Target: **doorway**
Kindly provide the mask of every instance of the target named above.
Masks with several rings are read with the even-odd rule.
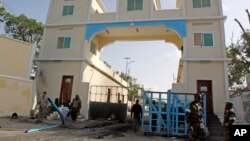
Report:
[[[206,95],[206,102],[207,108],[206,106],[207,110],[207,113],[213,113],[213,101],[212,86],[212,81],[210,80],[197,80],[197,93],[202,93]]]
[[[65,104],[69,104],[71,100],[72,91],[73,83],[73,78],[75,77],[71,76],[62,76],[61,88],[60,93],[59,103],[60,105]]]

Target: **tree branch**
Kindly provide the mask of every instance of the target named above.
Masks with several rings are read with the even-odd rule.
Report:
[[[246,31],[245,30],[240,22],[236,19],[234,19],[239,25],[243,32],[243,37],[246,41],[248,45],[249,48],[250,46],[250,38]],[[250,16],[248,10],[245,11],[247,12],[249,19],[249,23],[250,21]]]
[[[248,64],[250,62],[242,55],[240,55],[241,60],[245,63],[243,64]]]
[[[245,30],[240,22],[236,19],[234,19],[238,24],[242,30],[245,37],[246,33]]]
[[[249,22],[250,25],[250,15],[248,9],[246,9],[246,12],[248,16]]]

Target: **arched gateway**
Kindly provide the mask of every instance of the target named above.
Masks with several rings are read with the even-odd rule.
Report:
[[[179,63],[178,76],[177,83],[173,84],[172,91],[178,93],[204,93],[207,97],[207,113],[222,114],[224,102],[228,96],[227,59],[225,51],[224,22],[225,18],[222,13],[222,7],[221,0],[176,0],[176,9],[166,10],[161,10],[161,6],[160,0],[117,0],[117,7],[116,12],[109,13],[101,0],[51,0],[46,24],[44,27],[44,39],[39,58],[37,58],[39,66],[39,75],[37,79],[37,87],[38,91],[46,90],[51,98],[59,98],[60,103],[69,103],[76,94],[80,95],[83,102],[81,113],[87,118],[89,103],[92,99],[89,94],[91,90],[91,86],[107,86],[105,90],[96,88],[96,91],[103,91],[109,95],[106,97],[99,96],[94,98],[110,102],[111,95],[115,90],[117,102],[121,102],[121,97],[125,98],[122,102],[127,103],[126,99],[127,91],[122,88],[128,86],[125,82],[101,61],[99,59],[101,49],[111,42],[129,40],[129,41],[140,40],[162,40],[173,43],[182,53]],[[114,85],[123,89],[118,89],[113,90]]]

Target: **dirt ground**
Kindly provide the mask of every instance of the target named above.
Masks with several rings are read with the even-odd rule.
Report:
[[[0,141],[153,141],[167,141],[165,140],[174,141],[183,141],[186,139],[169,138],[160,136],[146,135],[139,132],[135,133],[132,130],[132,122],[130,121],[123,123],[119,123],[115,121],[95,120],[90,120],[80,121],[73,123],[69,121],[63,126],[60,125],[61,124],[59,120],[50,121],[46,120],[42,123],[37,124],[34,119],[24,118],[26,117],[20,117],[14,120],[10,120],[10,118],[6,117],[4,118],[0,118]],[[43,127],[47,125],[53,125],[55,124],[61,126],[45,130],[28,133],[24,132],[28,130],[26,129]]]

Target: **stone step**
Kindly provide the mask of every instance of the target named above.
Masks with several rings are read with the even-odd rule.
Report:
[[[205,125],[212,127],[210,126],[216,126],[221,125],[219,126],[223,125],[220,123],[214,122],[210,122]]]
[[[223,131],[221,130],[222,131],[219,130],[217,131],[209,131],[209,135],[212,136],[219,136],[223,135]]]
[[[213,131],[220,130],[222,129],[222,126],[207,126],[209,128],[207,129]]]
[[[218,122],[214,122],[210,121],[212,122],[207,122],[207,126],[219,125],[223,125],[222,124]]]
[[[224,137],[222,136],[218,136],[216,137],[207,137],[209,138],[205,141],[224,141]]]
[[[222,124],[217,116],[213,114],[209,114],[208,116],[207,114],[207,124],[209,135],[208,139],[206,140],[209,141],[224,141],[223,131],[222,126]]]
[[[207,124],[222,124],[220,121],[214,120],[207,120]]]
[[[221,127],[222,125],[223,124],[214,123],[210,123],[206,125],[208,126],[206,127],[219,127],[217,126]]]
[[[214,116],[207,116],[207,120],[209,120],[212,119],[210,120],[220,121],[220,119],[218,117]]]
[[[216,115],[207,115],[207,118],[211,118],[209,117],[218,119],[220,118]]]
[[[207,121],[216,121],[220,122],[221,121],[217,118],[207,118]]]
[[[218,126],[216,127],[208,127],[208,130],[211,131],[219,131],[223,129],[222,126]]]
[[[218,128],[221,128],[223,126],[220,124],[207,124],[207,127],[210,128],[216,128],[214,127]]]
[[[207,118],[219,118],[215,115],[207,115]]]

